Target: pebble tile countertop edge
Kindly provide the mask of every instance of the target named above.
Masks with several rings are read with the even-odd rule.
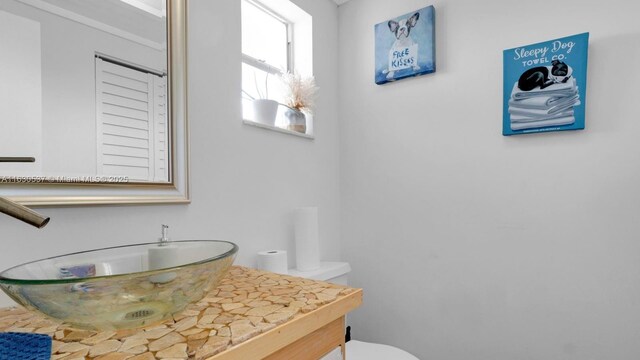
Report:
[[[182,313],[163,323],[141,329],[98,332],[72,329],[67,325],[52,321],[19,307],[0,309],[0,332],[18,332],[47,334],[53,338],[52,360],[141,360],[176,359],[203,360],[244,342],[262,333],[266,332],[356,291],[357,289],[329,283],[277,274],[234,265],[227,275],[214,290],[210,292],[199,302],[190,305]]]

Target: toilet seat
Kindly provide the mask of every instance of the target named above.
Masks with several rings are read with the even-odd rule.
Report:
[[[419,359],[407,352],[398,348],[382,344],[370,343],[352,340],[346,343],[346,360],[419,360]]]

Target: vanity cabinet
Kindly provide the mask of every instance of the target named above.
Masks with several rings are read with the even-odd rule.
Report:
[[[243,267],[234,266],[216,289],[209,292],[200,302],[190,305],[172,320],[141,329],[97,332],[71,329],[68,325],[54,322],[20,308],[0,309],[0,332],[26,332],[49,334],[53,339],[52,360],[77,360],[81,359],[120,360],[189,359],[204,360],[317,360],[340,346],[344,354],[345,315],[362,304],[362,290],[328,283],[265,272]]]

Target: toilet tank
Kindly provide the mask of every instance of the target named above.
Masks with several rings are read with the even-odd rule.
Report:
[[[321,262],[319,269],[308,271],[300,271],[296,269],[289,269],[289,275],[299,277],[328,282],[343,285],[348,285],[348,273],[352,270],[348,262]]]

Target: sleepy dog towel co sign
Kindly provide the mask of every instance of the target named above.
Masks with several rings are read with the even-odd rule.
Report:
[[[508,135],[569,130],[581,130],[585,128],[586,87],[587,82],[588,33],[576,35],[536,44],[504,50],[504,89],[503,112],[503,135]]]
[[[435,8],[430,6],[375,25],[375,83],[381,84],[409,77],[427,74],[435,72]]]

